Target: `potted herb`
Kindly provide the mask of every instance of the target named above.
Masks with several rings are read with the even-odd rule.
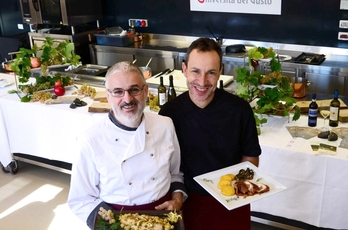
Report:
[[[296,104],[296,99],[292,97],[293,88],[288,77],[283,74],[281,64],[272,48],[256,47],[248,51],[247,56],[248,64],[248,68],[244,66],[237,68],[237,83],[236,94],[240,97],[251,103],[259,133],[260,135],[260,125],[267,122],[267,120],[262,114],[289,117],[292,110],[293,110]],[[255,70],[259,65],[260,59],[264,62],[269,62],[271,72],[267,74]],[[292,120],[298,120],[300,116],[300,109],[296,107]]]

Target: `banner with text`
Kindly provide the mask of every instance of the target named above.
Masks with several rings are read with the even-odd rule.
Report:
[[[238,13],[258,14],[281,15],[281,0],[190,0],[191,11],[219,12]]]

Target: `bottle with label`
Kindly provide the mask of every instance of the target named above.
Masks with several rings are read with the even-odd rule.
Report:
[[[219,89],[224,90],[223,84],[223,80],[219,80]]]
[[[169,77],[169,81],[168,96],[168,102],[174,99],[175,97],[176,99],[176,93],[173,82],[173,77],[171,74]]]
[[[309,106],[308,117],[308,126],[313,127],[315,127],[317,124],[318,108],[318,104],[316,102],[316,95],[314,92],[312,95],[312,101]]]
[[[329,125],[332,127],[337,127],[338,125],[339,117],[340,107],[340,103],[338,99],[338,90],[335,90],[334,93],[334,98],[330,103],[330,112]]]
[[[160,85],[158,87],[158,103],[159,107],[161,107],[165,104],[167,100],[166,99],[166,88],[163,84],[163,78],[161,75],[160,80]]]

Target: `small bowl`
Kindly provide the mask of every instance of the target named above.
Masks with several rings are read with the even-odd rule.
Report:
[[[144,67],[139,67],[139,68],[143,73],[145,79],[148,79],[152,77],[152,71],[150,67],[142,66]]]
[[[4,67],[5,70],[9,72],[12,72],[13,71],[10,66],[10,65],[12,62],[13,61],[8,61],[3,63]]]

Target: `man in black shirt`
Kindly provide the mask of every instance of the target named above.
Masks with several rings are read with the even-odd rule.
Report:
[[[181,169],[184,174],[184,181],[189,193],[189,198],[184,202],[183,209],[185,228],[192,230],[219,229],[238,229],[245,230],[251,228],[250,205],[245,206],[229,211],[201,187],[198,183],[194,181],[193,177],[233,165],[247,160],[257,166],[261,152],[259,144],[255,121],[251,107],[245,100],[217,88],[218,81],[222,70],[222,49],[214,40],[207,38],[199,38],[191,44],[187,51],[186,62],[182,64],[183,73],[187,79],[187,86],[189,90],[163,106],[159,114],[171,117],[174,123],[181,150]]]

